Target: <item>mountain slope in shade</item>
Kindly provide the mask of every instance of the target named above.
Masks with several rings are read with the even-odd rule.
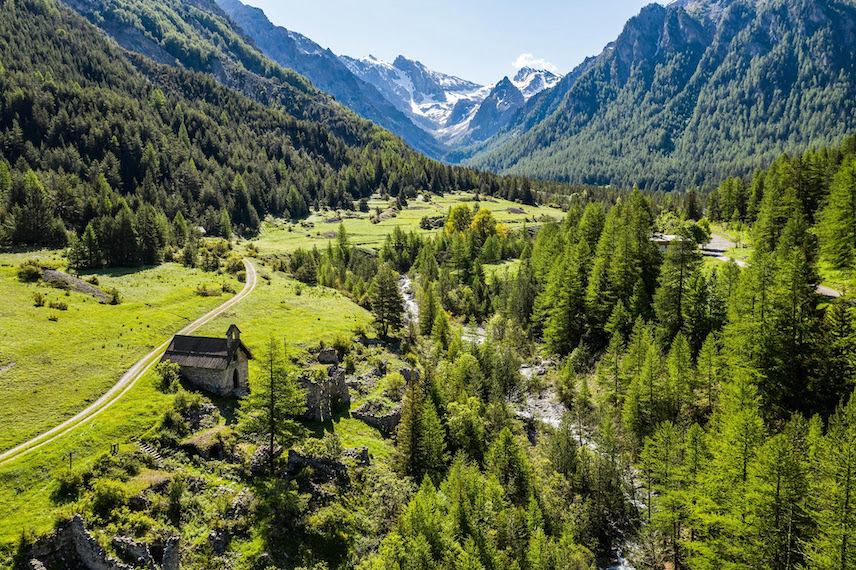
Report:
[[[378,92],[376,87],[354,75],[336,55],[302,35],[271,23],[262,10],[243,4],[237,0],[216,0],[221,8],[232,18],[266,55],[284,67],[294,70],[308,78],[316,87],[332,95],[339,101],[364,118],[369,119],[400,136],[409,144],[418,150],[434,156],[439,153],[438,146],[432,137],[422,129],[417,127],[406,114]]]
[[[728,175],[748,173],[785,152],[795,153],[813,146],[832,144],[856,128],[856,4],[848,0],[680,0],[665,7],[652,3],[627,23],[621,35],[601,53],[561,80],[554,88],[531,98],[504,130],[477,151],[470,164],[500,172],[529,175],[566,181],[629,186],[635,183],[650,189],[669,190],[705,184]]]

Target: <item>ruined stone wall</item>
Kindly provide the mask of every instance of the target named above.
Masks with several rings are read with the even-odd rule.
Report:
[[[69,567],[80,566],[92,570],[133,570],[132,566],[123,563],[107,555],[107,553],[87,531],[82,517],[78,514],[69,521],[36,543],[26,557],[30,568],[39,568],[36,562],[49,567]]]
[[[363,421],[368,425],[388,434],[394,432],[400,422],[401,416],[401,411],[400,406],[394,410],[385,414],[376,415],[371,411],[371,407],[367,402],[352,412],[352,417]]]
[[[306,410],[302,416],[305,419],[312,421],[325,421],[331,418],[334,413],[346,411],[350,408],[350,391],[345,380],[345,370],[334,365],[329,368],[327,378],[321,381],[316,381],[311,377],[306,375],[299,377],[298,381],[306,395]]]

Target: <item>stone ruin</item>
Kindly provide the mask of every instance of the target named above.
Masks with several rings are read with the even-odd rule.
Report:
[[[345,370],[335,365],[328,367],[326,379],[318,380],[311,375],[305,374],[298,378],[298,383],[305,392],[306,400],[306,411],[301,415],[303,419],[320,422],[329,420],[336,412],[347,412],[350,408],[350,392],[346,382],[346,375]]]
[[[386,434],[390,434],[394,432],[401,419],[401,408],[400,404],[394,409],[390,411],[385,411],[379,410],[375,402],[370,402],[365,403],[352,412],[352,417],[360,420],[368,425],[377,429]]]
[[[87,530],[81,515],[77,514],[70,520],[36,542],[25,557],[26,562],[21,567],[31,570],[43,570],[47,568],[85,568],[91,570],[132,570],[136,566],[159,568],[163,570],[179,570],[180,545],[178,536],[170,538],[158,556],[153,556],[147,544],[123,537],[113,537],[112,544],[118,553],[133,565],[124,563],[109,555]]]

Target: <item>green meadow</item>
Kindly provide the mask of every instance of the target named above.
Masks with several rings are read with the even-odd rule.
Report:
[[[265,253],[287,253],[300,248],[325,247],[329,240],[335,238],[340,222],[344,225],[352,245],[369,248],[379,249],[387,236],[398,226],[405,232],[413,231],[426,235],[434,233],[438,230],[424,230],[419,227],[423,217],[444,217],[450,208],[463,202],[473,206],[475,195],[461,192],[432,197],[429,203],[421,197],[410,201],[407,208],[378,223],[371,223],[378,207],[383,212],[389,208],[391,202],[375,197],[369,200],[369,213],[342,211],[322,211],[313,214],[301,223],[284,220],[269,220],[264,223],[259,235],[253,242]],[[525,223],[538,224],[544,215],[559,220],[564,214],[560,209],[543,206],[530,206],[491,197],[481,197],[479,206],[490,210],[498,221],[503,223],[513,230]]]
[[[172,396],[157,391],[155,374],[150,371],[126,394],[111,407],[73,431],[0,468],[0,544],[11,544],[23,533],[39,533],[50,529],[56,515],[64,514],[63,507],[52,502],[53,474],[68,465],[70,452],[74,469],[85,469],[117,442],[128,448],[131,437],[143,435],[157,423],[164,410],[170,407]],[[370,323],[371,315],[339,293],[325,288],[304,286],[280,273],[275,273],[257,264],[260,282],[253,294],[193,334],[221,336],[232,322],[242,329],[242,339],[256,355],[261,355],[270,336],[288,339],[289,355],[298,355],[316,347],[322,340],[330,342],[339,335],[350,335],[355,328]],[[181,266],[168,265],[144,271],[153,282],[148,290],[144,283],[135,287],[127,280],[132,274],[110,278],[110,283],[125,284],[119,289],[128,296],[120,308],[137,302],[153,304],[153,291],[159,291],[160,298],[170,298],[164,292],[172,288],[194,290],[201,281],[214,276],[184,270]],[[368,446],[373,455],[380,458],[389,456],[392,447],[377,431],[354,419],[344,416],[329,422],[307,426],[317,437],[330,430],[339,434],[345,447]],[[126,327],[161,330],[164,338],[152,336],[152,344],[140,348],[140,357],[186,323],[183,317],[172,323],[172,329],[161,323],[148,327],[135,324],[136,313],[131,313]],[[21,289],[10,263],[17,267],[18,257],[2,256],[3,286],[11,290]],[[161,300],[160,314],[171,312],[180,314],[190,308]],[[196,303],[205,299],[191,293],[174,293],[178,299]],[[260,372],[258,361],[251,361],[251,378]],[[212,308],[223,301],[225,297],[207,298]],[[60,422],[39,419],[45,430]],[[54,383],[53,390],[60,401],[66,398]],[[113,378],[106,381],[108,387],[122,372],[121,365]],[[98,354],[108,349],[99,345],[92,352]],[[75,333],[86,337],[86,329],[80,327]],[[74,365],[74,352],[69,352],[70,366]],[[67,382],[62,376],[56,375],[56,383]],[[124,333],[121,342],[126,344],[129,333]],[[100,339],[105,337],[97,334],[89,336]],[[119,322],[119,332],[125,331]]]
[[[308,287],[279,272],[273,272],[257,263],[259,282],[255,292],[232,309],[222,314],[201,328],[194,334],[205,335],[222,335],[231,323],[236,323],[242,332],[242,339],[257,358],[263,354],[271,337],[286,344],[289,356],[303,359],[308,356],[323,342],[329,347],[338,336],[350,338],[358,327],[368,327],[373,319],[371,314],[337,291],[321,287]],[[377,431],[358,420],[343,415],[328,422],[307,424],[314,436],[320,437],[325,431],[338,433],[345,447],[368,447],[375,457],[389,456],[390,446]],[[262,372],[258,358],[250,363],[250,381]],[[355,398],[353,408],[362,403]]]
[[[0,434],[0,450],[8,449],[58,424],[83,409],[109,389],[130,366],[187,324],[219,305],[232,294],[204,298],[196,294],[197,287],[228,284],[237,292],[242,286],[234,278],[205,272],[171,263],[155,267],[130,270],[107,270],[97,274],[101,289],[115,288],[121,293],[122,302],[118,305],[103,304],[88,295],[56,289],[41,283],[23,283],[16,278],[19,265],[27,259],[38,258],[42,261],[60,262],[56,251],[25,254],[0,254],[0,389],[4,394],[4,405],[0,410],[0,422],[5,427]],[[45,296],[45,307],[36,307],[34,301],[36,292]],[[67,304],[67,310],[49,308],[51,302]]]

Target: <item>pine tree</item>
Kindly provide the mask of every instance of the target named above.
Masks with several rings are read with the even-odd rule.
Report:
[[[386,337],[390,331],[394,333],[400,329],[403,323],[404,303],[398,285],[398,277],[394,270],[388,265],[384,264],[379,269],[372,286],[372,308],[376,321],[381,326],[381,334]]]
[[[68,256],[70,266],[76,269],[91,269],[101,267],[102,261],[102,254],[94,228],[90,222],[84,231],[83,236],[71,246]]]
[[[488,471],[496,476],[505,489],[510,500],[517,505],[525,504],[529,499],[532,489],[532,480],[531,467],[523,450],[509,428],[505,427],[489,450],[485,460]]]
[[[654,307],[660,324],[668,338],[672,338],[680,331],[684,330],[686,323],[687,300],[697,272],[701,264],[701,255],[698,250],[698,246],[691,234],[685,227],[678,234],[679,238],[672,243],[668,249],[664,263],[661,270],[660,283],[654,298]]]
[[[820,215],[821,221],[819,231],[822,241],[822,251],[825,258],[836,268],[850,268],[856,260],[856,157],[852,157],[843,164],[835,178],[831,188],[827,203]]]
[[[808,545],[808,556],[817,570],[851,570],[856,567],[856,397],[851,396],[848,403],[839,407],[830,419],[827,434],[821,441],[815,472],[812,501],[812,517],[817,527],[817,532]]]
[[[218,229],[221,237],[222,237],[228,241],[230,241],[232,237],[232,226],[230,217],[228,212],[226,209],[222,209],[220,215]]]
[[[716,400],[723,371],[722,368],[721,344],[719,339],[715,334],[711,334],[706,339],[698,355],[696,376],[699,388],[704,391],[706,398],[705,410],[711,414],[716,404]]]
[[[275,469],[275,446],[280,445],[284,448],[290,446],[304,434],[304,428],[293,418],[305,410],[305,396],[298,386],[294,374],[289,372],[284,353],[272,336],[260,363],[262,372],[257,379],[251,381],[250,395],[244,402],[239,412],[240,428],[244,432],[258,437],[269,445],[269,467],[272,477]]]
[[[430,398],[425,398],[422,420],[423,424],[419,443],[420,453],[424,459],[424,465],[423,469],[424,475],[431,477],[435,481],[439,481],[445,469],[448,458],[446,451],[445,431],[433,403]]]
[[[425,468],[422,444],[424,440],[423,436],[425,405],[425,398],[422,387],[419,382],[411,382],[407,384],[401,407],[401,418],[396,429],[396,451],[394,461],[396,468],[400,473],[414,477],[420,480]]]
[[[438,313],[441,309],[438,304],[434,283],[429,283],[425,289],[423,289],[423,293],[420,299],[419,310],[419,331],[421,335],[428,337],[432,334],[434,323]]]
[[[48,195],[34,171],[30,170],[25,175],[18,191],[13,188],[10,214],[8,222],[10,226],[9,236],[13,244],[64,247],[67,241],[65,228],[61,220],[54,216]]]

